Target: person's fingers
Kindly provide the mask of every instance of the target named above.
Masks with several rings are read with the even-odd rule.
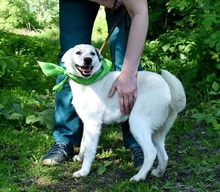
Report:
[[[114,82],[108,94],[108,97],[112,97],[115,93],[116,91],[116,87]]]
[[[125,114],[129,114],[131,111],[133,107],[135,100],[136,99],[132,96],[127,97],[129,96],[122,96],[120,97],[119,98],[119,104],[121,113]]]
[[[130,96],[129,99],[129,105],[130,109],[129,114],[132,109],[134,105],[135,100],[134,96]]]

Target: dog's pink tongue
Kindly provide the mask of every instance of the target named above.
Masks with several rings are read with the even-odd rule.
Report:
[[[82,69],[83,75],[88,76],[90,75],[92,71],[92,67],[88,66],[80,68]]]
[[[86,69],[88,70],[84,70],[84,72],[89,73],[93,70],[90,69]]]
[[[92,67],[90,66],[83,66],[82,68],[83,72],[88,73],[90,73],[92,71]]]

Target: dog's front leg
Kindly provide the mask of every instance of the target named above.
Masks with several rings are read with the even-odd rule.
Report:
[[[73,173],[73,177],[82,177],[87,176],[90,172],[91,166],[93,161],[95,157],[97,147],[100,134],[101,126],[101,124],[96,122],[86,122],[88,123],[84,123],[84,131],[83,135],[84,143],[84,155],[83,162],[82,166],[80,170]]]
[[[79,154],[74,156],[73,159],[73,161],[83,162],[85,147],[85,132],[84,130],[83,134],[80,146],[80,150]]]

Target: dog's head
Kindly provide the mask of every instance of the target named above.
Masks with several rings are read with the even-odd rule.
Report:
[[[102,64],[101,59],[102,57],[98,50],[91,45],[83,44],[79,44],[81,45],[76,45],[75,47],[70,49],[64,54],[62,58],[62,62],[64,62],[66,67],[66,70],[72,74],[79,77],[88,78],[93,75],[93,74],[99,70]]]

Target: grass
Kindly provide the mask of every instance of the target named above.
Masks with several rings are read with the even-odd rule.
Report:
[[[207,133],[208,128],[205,124],[201,126],[195,123],[186,115],[187,110],[180,114],[173,127],[169,133],[166,140],[166,147],[169,158],[168,166],[164,176],[161,178],[155,178],[149,174],[144,182],[130,183],[129,179],[136,173],[133,167],[130,155],[130,151],[123,147],[122,135],[121,130],[119,125],[115,124],[104,128],[100,140],[95,161],[92,166],[91,172],[88,177],[78,179],[72,178],[72,173],[80,168],[80,164],[70,160],[59,166],[51,167],[44,167],[41,163],[41,159],[53,143],[52,130],[47,128],[38,123],[32,124],[27,124],[23,121],[9,120],[1,118],[0,125],[0,192],[52,192],[115,192],[142,192],[183,191],[207,192],[206,191],[216,192],[220,191],[220,141],[218,137],[210,137]],[[103,17],[103,13],[98,17],[98,21],[94,29],[98,35],[93,36],[95,45],[100,48],[107,31],[102,29],[104,24]],[[30,94],[30,90],[25,90],[25,85],[23,91],[18,93],[28,100],[27,95]],[[41,87],[41,90],[49,89],[48,84],[44,83]],[[34,111],[38,109],[32,103],[29,107]],[[36,82],[33,82],[33,88],[38,96],[36,86]],[[109,52],[107,47],[104,54],[108,57]],[[13,93],[16,89],[11,88],[13,96],[20,97]],[[40,104],[39,109],[44,104]],[[75,149],[76,153],[80,149]]]
[[[96,157],[92,167],[91,174],[85,178],[76,179],[72,178],[73,171],[79,169],[81,165],[70,160],[60,166],[52,167],[43,167],[41,163],[41,158],[52,144],[53,140],[51,130],[39,128],[24,127],[19,131],[7,124],[0,124],[0,156],[1,162],[0,166],[1,170],[0,175],[0,191],[4,192],[9,191],[65,191],[76,192],[95,191],[95,192],[118,191],[126,192],[135,191],[219,191],[220,187],[219,178],[220,180],[220,168],[219,163],[220,155],[219,150],[220,142],[215,138],[209,138],[206,134],[206,127],[202,129],[195,125],[192,130],[189,122],[178,118],[173,128],[168,135],[166,142],[166,146],[169,157],[169,163],[164,177],[160,178],[153,177],[149,174],[146,180],[138,183],[130,183],[129,178],[135,174],[129,151],[123,147],[123,143],[119,126],[115,125],[104,128],[100,141]],[[184,124],[184,131],[179,126],[180,122]]]

